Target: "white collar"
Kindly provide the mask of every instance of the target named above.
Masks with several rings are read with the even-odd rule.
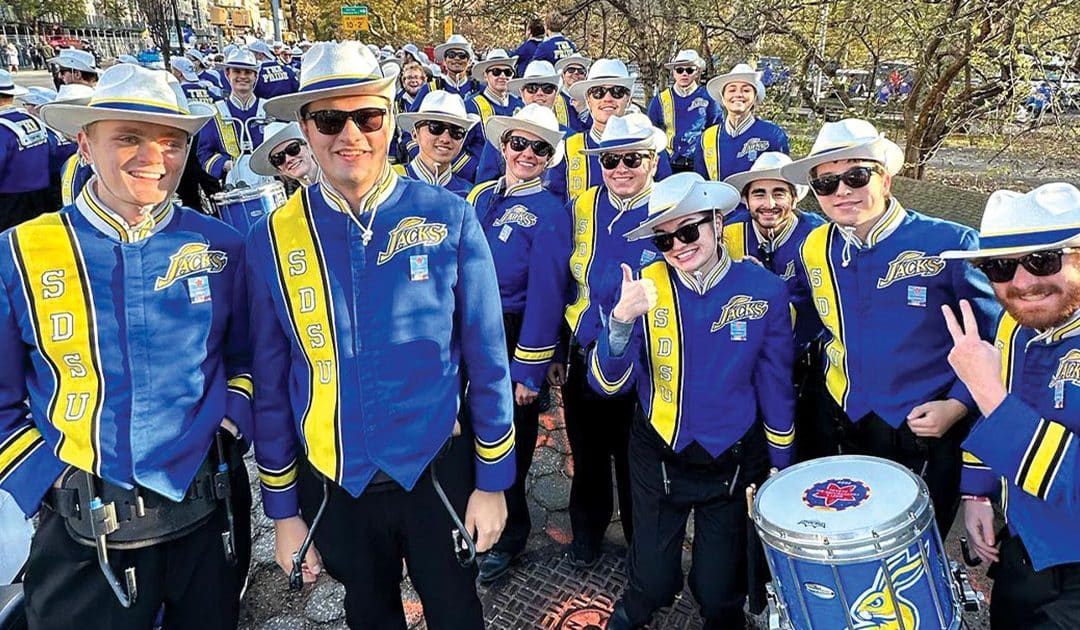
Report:
[[[418,156],[409,163],[409,170],[421,181],[440,187],[444,187],[451,181],[453,174],[451,166],[447,165],[444,169],[437,169],[433,171]]]
[[[1078,310],[1065,322],[1058,326],[1038,332],[1038,334],[1028,341],[1026,345],[1028,347],[1035,343],[1042,341],[1048,345],[1059,342],[1065,339],[1080,335],[1080,310]]]
[[[718,262],[707,272],[698,271],[691,274],[675,269],[676,275],[682,284],[699,295],[703,295],[718,284],[725,277],[731,266],[731,260],[724,247],[720,247]]]
[[[793,209],[786,225],[778,232],[771,233],[771,236],[763,234],[756,223],[751,217],[750,223],[759,243],[764,245],[768,245],[771,251],[775,252],[786,243],[794,232],[799,220],[798,211]]]
[[[250,100],[246,102],[240,101],[235,92],[230,92],[229,98],[229,102],[233,104],[238,109],[241,111],[248,111],[257,105],[258,97],[251,93]]]
[[[360,208],[358,212],[353,212],[344,196],[337,192],[321,173],[319,177],[319,191],[323,199],[330,208],[348,215],[361,228],[363,244],[367,246],[373,235],[372,226],[378,210],[383,202],[387,200],[395,189],[399,178],[387,162],[380,177],[368,192],[360,199]],[[359,219],[365,214],[370,214],[366,227]]]
[[[504,107],[509,106],[510,95],[508,91],[502,98],[492,92],[489,87],[486,86],[483,92],[483,96],[494,103]]]
[[[499,179],[495,189],[497,193],[501,192],[502,196],[507,198],[514,197],[521,197],[535,194],[543,190],[541,179],[537,178],[508,185],[505,175]]]
[[[730,137],[736,137],[747,131],[757,120],[756,116],[751,114],[736,126],[733,126],[729,118],[725,115],[724,125],[727,132]]]
[[[685,90],[676,85],[672,85],[672,89],[673,93],[679,96],[684,98],[689,96],[695,92],[699,86],[696,82],[689,86]]]
[[[99,181],[95,174],[86,184],[75,201],[76,207],[91,224],[107,236],[128,243],[135,243],[146,239],[159,232],[167,226],[173,214],[173,203],[170,198],[153,210],[144,213],[141,221],[135,225],[130,225],[124,218],[104,204],[97,195],[95,188]]]

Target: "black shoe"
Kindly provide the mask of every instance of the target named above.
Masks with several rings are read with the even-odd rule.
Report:
[[[570,564],[576,568],[583,569],[590,568],[596,565],[600,557],[600,553],[598,549],[594,548],[588,548],[571,544],[567,557]]]
[[[478,580],[482,585],[487,585],[495,581],[507,572],[515,555],[510,553],[493,549],[482,555],[478,560],[479,575]]]

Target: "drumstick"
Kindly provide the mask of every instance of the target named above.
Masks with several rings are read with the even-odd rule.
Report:
[[[751,483],[747,487],[745,492],[746,496],[747,508],[748,512],[752,517],[753,511],[753,506],[754,500],[756,493],[756,484]]]

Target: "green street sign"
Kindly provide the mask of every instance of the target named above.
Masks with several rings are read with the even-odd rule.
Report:
[[[357,6],[341,6],[341,16],[364,16],[368,15],[368,7],[364,5]]]

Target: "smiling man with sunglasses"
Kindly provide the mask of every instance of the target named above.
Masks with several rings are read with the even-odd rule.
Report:
[[[465,198],[473,187],[472,183],[454,172],[453,167],[462,151],[467,133],[479,122],[479,115],[467,113],[462,98],[456,94],[440,90],[427,93],[417,112],[399,113],[398,124],[400,128],[410,130],[412,138],[418,147],[418,154],[406,165],[395,165],[398,174],[444,188]]]
[[[969,304],[962,301],[959,316],[946,306],[942,310],[954,344],[949,360],[959,378],[968,386],[982,414],[964,444],[964,522],[977,555],[992,566],[991,624],[996,628],[1080,628],[1080,544],[1076,535],[1080,489],[1078,458],[1080,419],[1080,251],[1080,190],[1067,183],[1050,183],[1025,194],[1004,190],[991,195],[981,222],[979,251],[943,251],[942,258],[967,258],[988,277],[1005,312],[997,324],[994,344],[983,341]],[[995,533],[995,516],[990,497],[999,497],[1007,526]]]
[[[403,559],[418,590],[429,628],[479,630],[484,624],[469,557],[459,555],[463,534],[483,553],[497,541],[507,515],[503,494],[515,475],[511,387],[498,285],[491,254],[473,209],[463,199],[432,185],[397,176],[386,157],[394,126],[389,110],[394,88],[369,49],[357,41],[315,44],[304,56],[300,92],[270,100],[266,109],[277,118],[297,120],[322,170],[320,180],[252,227],[247,243],[256,386],[255,437],[265,513],[274,520],[276,560],[295,582],[314,582],[322,566],[345,586],[345,618],[351,628],[404,628],[400,587]]]
[[[463,99],[467,99],[472,93],[482,91],[483,83],[470,76],[468,68],[474,59],[474,53],[470,42],[463,36],[459,34],[452,34],[446,42],[435,47],[434,51],[435,61],[443,64],[445,70],[442,77],[438,81],[440,88],[448,92],[457,94]]]
[[[946,249],[975,249],[979,235],[970,228],[905,209],[891,194],[892,178],[903,165],[903,151],[865,120],[849,119],[823,125],[808,156],[780,168],[785,180],[809,183],[830,223],[814,229],[803,241],[795,267],[800,289],[795,301],[800,317],[817,318],[824,329],[826,391],[819,431],[826,453],[864,454],[886,458],[906,466],[927,482],[941,536],[946,536],[959,506],[960,445],[977,411],[972,396],[948,366],[949,333],[937,313],[942,305],[955,307],[962,298],[972,302],[986,327],[995,320],[999,310],[984,276],[971,267],[939,258],[937,253]]]
[[[561,80],[559,99],[563,102],[562,106],[556,105],[557,114],[561,107],[566,109],[569,121],[568,126],[575,131],[587,130],[591,125],[588,108],[585,103],[577,101],[570,95],[569,90],[572,85],[586,78],[588,71],[592,64],[592,60],[580,53],[576,53],[557,62],[554,67]]]
[[[466,110],[470,113],[478,115],[482,124],[471,131],[466,141],[466,150],[474,159],[479,160],[486,141],[483,124],[492,115],[511,116],[523,106],[522,100],[509,92],[509,82],[514,76],[517,58],[509,56],[505,50],[496,48],[489,51],[484,60],[475,64],[472,70],[473,77],[485,83],[484,90],[471,95],[466,101]]]
[[[319,168],[297,122],[274,122],[267,126],[265,131],[267,138],[253,153],[250,164],[253,171],[259,175],[283,177],[306,188],[318,180]]]
[[[705,129],[716,123],[719,113],[717,105],[706,89],[698,81],[706,63],[695,50],[681,50],[672,61],[664,65],[672,72],[673,85],[657,92],[648,106],[648,115],[656,127],[665,130],[668,140],[667,149],[671,157],[672,167],[675,172],[693,171],[694,156],[699,146],[701,137]]]

